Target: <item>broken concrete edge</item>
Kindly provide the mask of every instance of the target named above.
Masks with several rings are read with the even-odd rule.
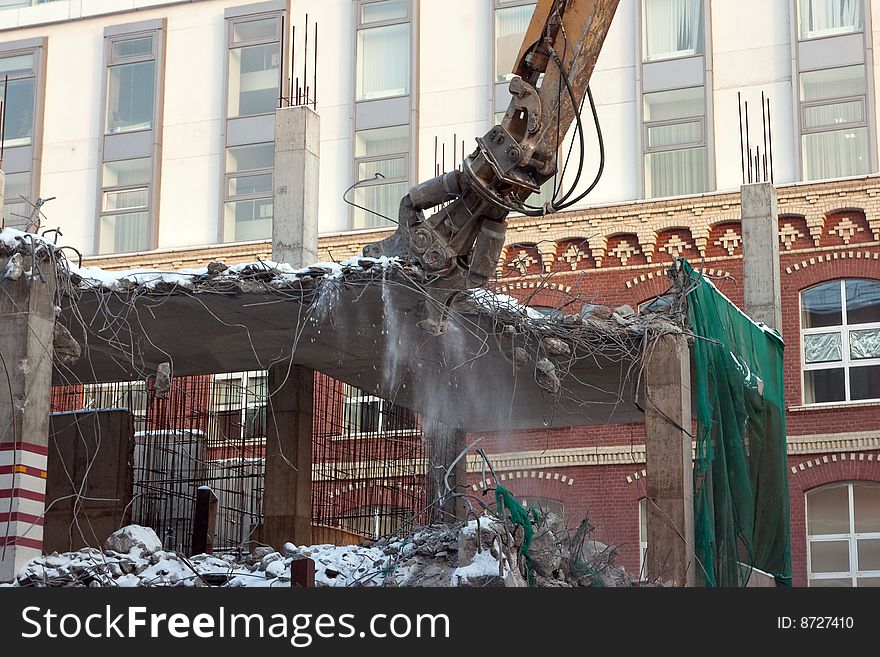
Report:
[[[0,259],[9,259],[6,268],[12,267],[15,254],[40,255],[55,261],[60,281],[69,281],[70,285],[60,285],[66,294],[83,292],[113,293],[125,301],[141,296],[217,292],[227,294],[317,290],[324,283],[352,284],[374,282],[378,272],[397,283],[406,284],[428,296],[437,295],[424,284],[427,275],[418,267],[396,258],[354,257],[342,262],[320,262],[301,268],[293,268],[288,264],[262,260],[233,265],[213,261],[202,268],[171,272],[142,269],[115,271],[74,266],[63,254],[64,249],[36,235],[5,227],[0,233]],[[551,351],[564,352],[560,339],[575,340],[586,334],[631,342],[640,340],[650,333],[683,333],[684,327],[675,318],[658,313],[634,313],[631,308],[623,307],[614,311],[606,307],[586,304],[583,313],[553,317],[545,316],[512,297],[483,288],[478,288],[453,295],[452,308],[458,313],[491,316],[498,325],[498,330],[533,334],[537,339],[550,338]]]

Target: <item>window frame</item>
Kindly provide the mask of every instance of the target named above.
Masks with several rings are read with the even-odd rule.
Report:
[[[645,92],[643,89],[640,95],[641,105],[639,109],[642,123],[642,149],[641,166],[643,178],[642,189],[645,199],[655,200],[674,197],[653,194],[648,196],[649,181],[646,169],[649,155],[653,154],[678,152],[691,150],[704,149],[703,161],[706,184],[706,190],[686,192],[685,196],[708,193],[713,188],[712,181],[713,173],[710,161],[711,149],[707,131],[709,109],[706,97],[705,79],[703,85],[693,85]],[[690,115],[677,118],[645,121],[645,97],[654,94],[684,91],[694,89],[702,89],[703,107],[703,115]],[[649,139],[650,129],[659,127],[683,125],[690,123],[696,123],[700,126],[701,137],[699,141],[663,146],[649,146]],[[682,58],[675,58],[674,62]]]
[[[418,88],[418,7],[414,0],[404,0],[405,16],[382,21],[364,22],[362,18],[364,6],[377,3],[383,0],[357,0],[351,4],[355,10],[351,25],[352,45],[351,65],[354,72],[351,83],[351,97],[354,110],[351,132],[351,191],[350,198],[356,199],[359,189],[394,184],[401,184],[408,189],[417,175],[416,169],[418,142],[416,127]],[[359,99],[359,44],[361,31],[406,23],[409,31],[407,54],[409,65],[406,93],[376,98]],[[408,141],[407,152],[398,151],[382,155],[357,156],[357,135],[363,131],[395,127],[406,128]],[[403,158],[405,177],[375,179],[370,177],[362,182],[359,173],[360,165],[365,163]],[[390,215],[391,221],[375,226],[355,226],[360,209],[349,206],[347,231],[386,231],[394,228],[398,219],[398,207],[394,208]],[[403,101],[407,104],[406,117],[401,113]],[[387,117],[382,113],[386,110],[390,111]]]
[[[362,19],[362,8],[366,5],[375,4],[387,0],[356,0],[354,52],[354,103],[361,103],[378,102],[409,97],[413,95],[414,64],[412,55],[415,37],[414,30],[413,9],[411,0],[404,0],[406,15],[400,18],[364,23]],[[409,57],[409,73],[406,92],[402,93],[374,98],[358,98],[360,85],[359,78],[358,51],[361,31],[386,27],[403,24],[409,25],[407,57]]]
[[[274,154],[272,166],[232,172],[227,171],[226,161],[229,149],[252,146],[271,144],[274,152],[274,142],[261,142],[237,144],[225,147],[223,155],[223,177],[222,202],[223,232],[224,236],[229,237],[226,222],[226,208],[228,204],[240,201],[257,200],[263,200],[268,199],[272,201],[273,209],[273,221],[274,219]],[[272,180],[270,191],[239,194],[229,194],[229,183],[231,179],[258,175],[270,175]],[[230,240],[235,244],[244,240]],[[271,239],[271,235],[267,239]]]
[[[158,29],[149,29],[140,31],[105,36],[104,79],[104,85],[102,121],[103,124],[101,134],[105,136],[133,133],[156,130],[156,125],[158,98],[157,87],[161,86],[160,82],[159,41],[160,37]],[[113,68],[148,61],[154,62],[153,99],[151,111],[151,125],[148,127],[116,132],[109,132],[108,127],[109,96],[110,90],[109,81],[110,73]],[[152,41],[150,53],[123,58],[115,61],[112,52],[115,43],[150,37]]]
[[[259,444],[265,442],[266,438],[268,415],[268,371],[250,370],[249,371],[220,373],[214,375],[211,380],[209,411],[210,424],[209,431],[209,437],[213,446],[224,445],[231,441]],[[215,390],[218,382],[228,381],[239,380],[239,387],[241,391],[239,403],[218,403]],[[238,435],[233,437],[220,435],[220,415],[227,412],[238,411]],[[247,421],[248,411],[254,411],[257,416],[262,408],[264,414],[263,435],[248,435]],[[263,398],[257,393],[251,393],[250,380],[259,378],[265,379],[261,389],[263,393]]]
[[[710,2],[706,0],[700,0],[703,26],[701,33],[702,39],[699,52],[647,59],[647,3],[651,0],[640,0],[637,20],[639,27],[639,33],[637,37],[639,44],[639,54],[642,66],[664,62],[672,62],[699,57],[705,57],[708,49],[708,43],[710,39],[708,20],[710,9]]]
[[[286,17],[286,12],[277,10],[272,10],[226,17],[225,46],[224,52],[225,56],[224,68],[225,74],[223,103],[225,120],[245,119],[262,116],[273,115],[277,106],[270,111],[243,115],[239,113],[234,116],[229,114],[230,90],[230,68],[229,64],[232,50],[255,46],[278,43],[279,51],[279,73],[278,78],[279,94],[283,92],[281,88],[282,82],[286,78],[287,70],[286,55],[282,47],[282,30],[281,26],[282,18]],[[236,42],[234,36],[235,27],[240,24],[258,21],[271,18],[275,19],[275,34],[273,38],[264,37]]]
[[[855,34],[861,34],[865,32],[868,15],[865,5],[865,0],[860,0],[860,16],[862,25],[861,29],[833,34],[829,34],[813,37],[806,37],[801,35],[801,23],[800,0],[794,0],[794,12],[795,20],[793,21],[794,25],[795,39],[797,43],[808,42],[815,42],[824,39],[833,39],[839,37],[843,37]]]
[[[287,49],[290,43],[284,43],[289,37],[287,2],[283,0],[270,0],[260,3],[225,8],[224,19],[223,74],[221,136],[222,150],[219,158],[219,194],[217,198],[218,207],[215,239],[218,244],[234,244],[252,240],[236,240],[234,231],[231,235],[226,226],[227,203],[243,200],[271,199],[274,219],[274,158],[271,170],[273,177],[273,190],[270,194],[229,195],[229,179],[233,177],[268,173],[270,169],[264,168],[230,174],[227,170],[227,152],[229,148],[274,142],[274,116],[278,103],[270,112],[232,116],[229,111],[230,77],[230,57],[233,49],[279,42],[280,70],[278,75],[279,97],[290,72]],[[237,25],[264,19],[275,19],[275,38],[264,37],[234,41],[234,30]],[[229,140],[233,122],[247,133],[247,138],[240,140]],[[261,127],[271,118],[272,124],[271,136]],[[256,241],[267,241],[272,239],[271,234]],[[282,20],[286,24],[282,30]]]
[[[93,250],[94,254],[109,255],[153,250],[157,246],[159,222],[159,196],[161,180],[162,145],[165,71],[165,53],[167,22],[165,18],[132,23],[111,25],[104,28],[103,39],[101,105],[99,117],[99,147]],[[153,60],[154,68],[150,127],[109,133],[107,115],[109,110],[110,76],[113,67]],[[118,251],[114,248],[101,250],[103,218],[144,211],[147,215],[148,228],[143,248],[138,248],[133,251]],[[104,186],[104,166],[111,163],[131,161],[141,159],[149,159],[149,179],[146,183]],[[105,193],[138,189],[147,188],[147,204],[144,208],[104,211]],[[113,44],[145,37],[152,38],[150,53],[116,59],[113,55]],[[127,157],[107,156],[108,139],[120,144],[128,141],[129,147],[142,140],[144,135],[151,135],[149,152],[127,153]]]
[[[32,115],[30,144],[15,146],[6,145],[6,156],[3,170],[6,176],[27,173],[30,177],[28,202],[33,203],[39,197],[41,172],[45,99],[46,65],[46,55],[47,37],[39,37],[0,44],[0,58],[7,58],[25,55],[34,55],[33,64],[30,75],[10,75],[9,81],[34,77],[34,95]],[[10,169],[10,151],[15,149],[30,149],[27,169]],[[28,204],[20,198],[14,199],[4,196],[3,206],[0,210],[0,225],[5,226],[13,225],[5,219],[7,205],[22,204],[28,209]],[[26,219],[18,217],[14,225],[21,228],[26,224]]]
[[[850,278],[842,278],[822,282],[801,290],[798,295],[799,306],[800,360],[801,403],[806,408],[860,404],[870,404],[880,402],[880,396],[866,399],[851,399],[850,382],[850,368],[880,366],[880,358],[856,359],[854,365],[850,353],[850,334],[852,330],[880,329],[880,322],[857,324],[849,324],[846,305],[846,281],[869,280],[880,283],[874,279]],[[838,282],[841,287],[841,325],[806,328],[803,327],[804,293],[831,282]],[[831,402],[806,402],[806,371],[844,369],[844,383],[845,399]],[[841,342],[841,361],[826,361],[808,364],[806,360],[806,342],[803,336],[830,333],[839,333]]]
[[[805,505],[805,527],[807,562],[807,586],[812,588],[814,580],[850,578],[853,588],[858,588],[858,579],[869,578],[880,578],[880,570],[858,570],[858,540],[880,540],[880,532],[855,532],[854,485],[871,486],[880,487],[878,482],[854,480],[855,481],[838,482],[817,487],[804,493]],[[809,525],[809,499],[811,494],[819,491],[844,486],[848,488],[849,532],[844,534],[827,534],[811,535]],[[812,568],[812,544],[822,542],[835,542],[848,541],[850,570],[846,572],[840,571],[814,574]]]
[[[422,436],[420,427],[391,429],[386,428],[387,417],[393,413],[395,406],[393,402],[370,394],[352,385],[343,383],[343,394],[341,434],[331,437],[333,441],[375,437],[411,437]],[[379,403],[377,429],[370,431],[363,431],[359,425],[358,431],[351,430],[350,414],[359,412],[362,405]],[[417,417],[414,413],[412,417]]]

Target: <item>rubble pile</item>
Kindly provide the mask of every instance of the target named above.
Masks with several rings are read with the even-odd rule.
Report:
[[[207,587],[289,587],[292,561],[308,557],[315,561],[315,585],[333,587],[526,587],[531,573],[536,586],[623,586],[631,584],[624,570],[613,566],[614,551],[595,541],[583,541],[573,549],[562,521],[549,513],[535,532],[526,559],[522,553],[523,529],[488,515],[460,525],[440,525],[418,528],[406,536],[393,536],[349,546],[285,544],[282,554],[269,547],[258,547],[248,554],[201,554],[189,558],[164,549],[154,530],[134,524],[120,529],[106,540],[102,550],[91,548],[39,557],[24,565],[12,587]]]

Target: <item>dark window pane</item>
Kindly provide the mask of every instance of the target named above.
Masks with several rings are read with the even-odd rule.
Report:
[[[817,286],[803,292],[801,296],[802,312],[802,329],[829,326],[837,326],[842,324],[840,281],[832,281]]]
[[[113,66],[109,70],[106,127],[106,133],[114,133],[146,129],[152,128],[155,61],[145,61],[136,63]]]
[[[7,110],[5,120],[5,148],[30,144],[33,132],[34,94],[34,88],[35,82],[34,78],[9,80],[6,95]],[[0,79],[0,98],[3,98],[4,86],[2,79]]]
[[[880,281],[870,280],[846,280],[847,320],[848,324],[869,323],[880,322]]]
[[[880,398],[880,366],[850,367],[850,392],[852,400],[859,400],[876,399]]]
[[[845,370],[841,368],[822,370],[804,371],[804,402],[808,404],[841,401],[845,401],[845,381],[844,376]]]

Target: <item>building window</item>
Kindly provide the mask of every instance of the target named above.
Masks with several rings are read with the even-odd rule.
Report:
[[[280,15],[265,16],[248,16],[228,20],[228,71],[227,118],[273,113],[279,104],[279,89],[281,73],[281,38]]]
[[[854,482],[826,486],[810,492],[806,495],[809,587],[880,587],[880,484],[869,482]]]
[[[118,38],[110,39],[108,69],[105,134],[152,129],[153,125],[153,116],[156,69],[156,38],[152,35],[144,35],[131,38]]]
[[[803,373],[803,400],[805,404],[876,400],[880,400],[880,281],[860,279],[846,279],[821,284],[801,292],[801,353]]]
[[[136,251],[149,248],[150,238],[150,223],[152,164],[150,157],[103,163],[99,253],[115,253]]]
[[[801,143],[804,180],[826,179],[867,174],[870,170],[869,147],[867,89],[864,65],[800,72]]]
[[[643,95],[645,192],[647,197],[660,197],[702,193],[708,190],[705,103],[705,92],[703,86],[648,93]]]
[[[3,166],[6,177],[5,204],[3,208],[3,226],[22,228],[28,225],[34,199],[34,154],[39,152],[39,144],[35,144],[35,136],[37,108],[37,82],[41,51],[39,47],[16,49],[15,44],[4,44],[3,48],[11,48],[0,54],[0,98],[5,98],[5,157]]]
[[[370,395],[355,387],[345,384],[344,389],[343,418],[343,433],[346,438],[361,434],[387,434],[403,432],[409,434],[417,430],[419,425],[417,416],[410,411],[389,401]]]
[[[704,29],[703,0],[643,0],[643,41],[642,46],[643,60],[647,62],[699,55],[703,53]]]
[[[20,8],[45,4],[56,1],[58,0],[0,0],[0,11],[7,9]]]
[[[355,203],[362,207],[354,209],[353,228],[357,229],[372,228],[390,225],[397,221],[400,201],[408,193],[409,167],[408,158],[410,139],[408,125],[357,131],[355,138],[355,159],[356,177],[360,183],[355,190]]]
[[[800,40],[804,40],[839,35],[862,31],[863,24],[861,0],[798,0],[798,19]]]
[[[144,431],[146,427],[146,420],[149,403],[149,393],[145,382],[141,381],[84,385],[83,390],[83,409],[97,410],[118,409],[127,409],[132,413],[133,425],[135,433]]]
[[[410,83],[410,29],[408,0],[361,0],[358,5],[356,88],[356,100],[361,101],[409,95]]]
[[[267,377],[265,372],[257,371],[214,376],[212,393],[212,405],[214,425],[213,438],[220,441],[261,440],[265,438],[267,391]]]
[[[161,147],[161,62],[165,21],[157,20],[120,26],[112,26],[105,29],[105,87],[101,125],[103,135],[100,155],[97,244],[97,252],[103,254],[142,251],[152,248],[158,202],[158,173],[156,164]]]
[[[495,0],[495,83],[507,83],[513,76],[512,71],[516,63],[516,59],[522,46],[522,42],[535,8],[535,2],[531,0],[524,2],[520,0]]]
[[[271,238],[273,213],[273,188],[274,142],[227,147],[224,184],[224,234],[226,241],[245,241]]]

